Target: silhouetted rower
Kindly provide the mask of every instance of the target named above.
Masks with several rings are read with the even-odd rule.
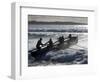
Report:
[[[53,46],[53,42],[51,38],[50,39],[48,42],[47,48],[48,46],[48,48],[52,48]]]
[[[61,43],[64,43],[64,36],[62,36],[61,39]]]
[[[70,33],[68,37],[70,40],[72,36]]]
[[[64,36],[62,36],[58,38],[59,44],[65,43],[64,42]]]
[[[42,42],[42,38],[40,38],[37,43],[36,47],[39,51],[40,50],[42,45],[43,45]]]

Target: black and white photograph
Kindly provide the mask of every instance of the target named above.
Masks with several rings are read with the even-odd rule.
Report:
[[[28,67],[39,66],[48,66],[53,65],[51,66],[60,65],[81,65],[88,64],[88,17],[84,17],[70,16],[62,16],[44,15],[28,15]]]

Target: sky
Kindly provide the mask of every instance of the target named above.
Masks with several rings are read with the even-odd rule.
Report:
[[[28,15],[28,21],[32,21],[43,22],[58,22],[56,21],[61,22],[70,22],[83,23],[87,23],[88,22],[88,18],[86,17],[78,17],[64,16],[54,16],[40,15]]]

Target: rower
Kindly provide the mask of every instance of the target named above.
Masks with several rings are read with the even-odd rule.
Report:
[[[64,36],[62,36],[58,38],[59,44],[65,43],[64,42]]]
[[[64,43],[64,36],[62,36],[61,39],[61,43]]]
[[[70,33],[68,37],[70,40],[72,36]]]
[[[42,38],[40,38],[37,43],[36,48],[39,50],[41,50],[41,46],[43,45],[42,42]]]
[[[53,46],[53,42],[51,38],[50,38],[48,42],[47,48],[48,47],[50,50]]]

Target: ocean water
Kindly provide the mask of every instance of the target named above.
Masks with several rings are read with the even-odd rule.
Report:
[[[74,45],[70,46],[71,47],[63,50],[61,50],[54,52],[56,51],[51,51],[46,54],[41,60],[41,62],[35,61],[35,58],[30,56],[30,53],[29,55],[28,62],[29,66],[34,66],[49,65],[54,65],[63,64],[67,65],[72,64],[87,64],[88,58],[88,46],[87,48],[88,42],[88,32],[87,25],[37,25],[33,24],[35,25],[30,24],[28,27],[28,51],[36,48],[37,40],[38,42],[39,38],[42,38],[43,39],[42,42],[44,45],[51,37],[53,41],[53,42],[57,41],[60,36],[65,36],[63,37],[67,38],[69,34],[72,34],[72,36],[78,36],[78,43]]]

